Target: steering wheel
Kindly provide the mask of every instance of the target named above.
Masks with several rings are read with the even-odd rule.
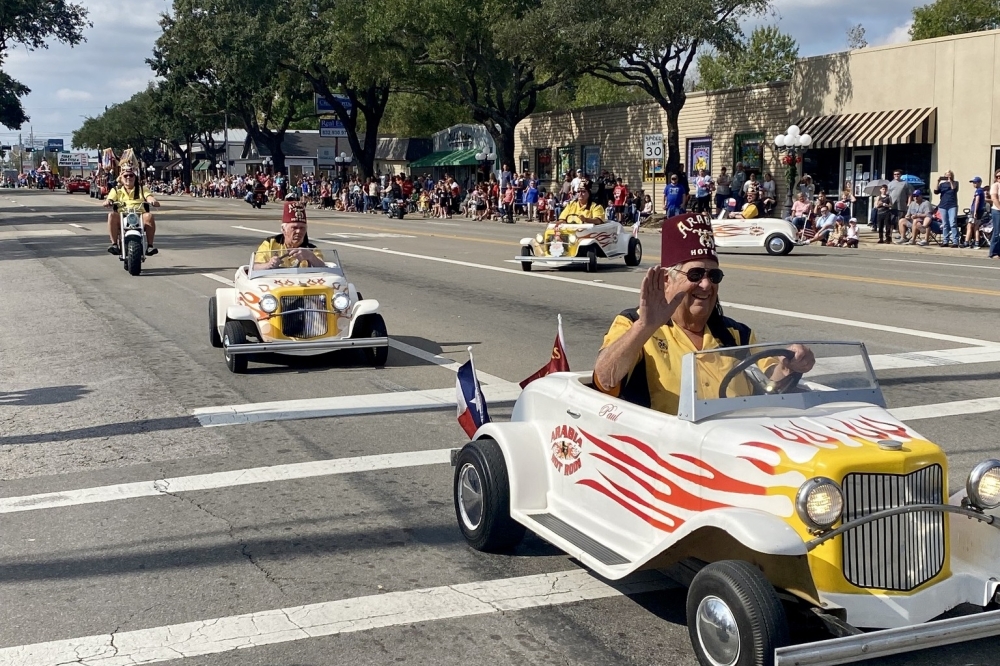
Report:
[[[718,397],[722,399],[726,398],[726,392],[732,380],[741,373],[752,367],[761,359],[771,357],[780,357],[790,360],[794,358],[795,353],[787,349],[775,348],[768,348],[752,354],[743,359],[727,373],[721,382]],[[767,395],[776,394],[783,394],[796,385],[803,375],[799,372],[792,372],[785,377],[775,382],[769,379],[759,370],[755,373],[749,374],[755,390],[754,395],[763,394]]]

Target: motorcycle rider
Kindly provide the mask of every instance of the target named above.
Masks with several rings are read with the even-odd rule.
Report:
[[[160,204],[146,187],[140,184],[133,164],[122,164],[117,186],[110,189],[103,206],[112,209],[108,214],[108,227],[111,243],[108,252],[117,255],[121,254],[120,240],[121,228],[120,214],[116,207],[142,206],[144,210],[142,217],[142,222],[146,233],[147,245],[146,255],[151,256],[157,254],[159,250],[154,247],[155,225],[155,217],[149,212],[150,206],[159,208]]]

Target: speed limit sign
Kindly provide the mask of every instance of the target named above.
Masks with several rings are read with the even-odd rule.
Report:
[[[663,155],[663,133],[649,134],[644,135],[644,142],[643,157],[647,160],[655,160],[662,159]]]

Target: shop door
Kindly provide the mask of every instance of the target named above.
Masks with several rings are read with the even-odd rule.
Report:
[[[1000,147],[995,146],[992,148],[993,152],[993,173],[1000,169]],[[988,181],[992,181],[991,174],[983,177]]]
[[[856,200],[852,214],[862,226],[868,222],[871,205],[871,197],[865,194],[864,189],[873,178],[873,151],[860,151],[856,149],[853,152],[853,177],[854,193]]]

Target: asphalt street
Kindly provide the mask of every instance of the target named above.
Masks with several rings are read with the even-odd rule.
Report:
[[[456,368],[472,346],[478,371],[493,376],[496,389],[525,378],[546,362],[562,314],[571,368],[589,370],[614,314],[637,304],[642,273],[659,259],[658,233],[642,233],[646,256],[638,269],[607,261],[595,275],[579,269],[520,271],[518,239],[538,233],[540,225],[368,216],[309,210],[310,237],[325,253],[336,249],[349,278],[367,297],[379,300],[393,343],[385,369],[371,369],[356,351],[293,363],[251,363],[249,374],[233,375],[208,340],[206,304],[266,235],[279,231],[280,206],[255,211],[241,201],[162,197],[156,240],[161,253],[145,262],[141,277],[130,277],[108,253],[105,213],[97,201],[82,195],[0,189],[0,291],[5,310],[0,329],[0,664],[40,664],[63,649],[80,659],[117,652],[186,664],[294,665],[363,664],[695,664],[684,622],[684,591],[667,579],[634,580],[617,589],[600,583],[547,543],[530,535],[512,555],[486,555],[468,548],[455,523],[447,450],[465,443],[453,409],[308,418],[292,409],[276,420],[204,428],[201,410],[267,402],[392,394],[454,388]],[[752,326],[760,340],[859,340],[874,357],[910,358],[912,366],[877,371],[890,407],[950,454],[949,486],[958,488],[974,463],[997,455],[996,426],[1000,405],[999,262],[932,251],[912,253],[815,247],[776,258],[757,251],[722,252],[726,313]],[[996,664],[996,641],[980,641],[869,664]],[[299,611],[328,616],[311,631],[282,632],[280,624]],[[44,494],[50,499],[4,512],[2,500]],[[86,500],[83,491],[107,486],[123,496]],[[168,638],[189,634],[191,651],[170,651]],[[128,489],[159,479],[173,480],[146,494]],[[495,421],[509,417],[510,401],[491,406]],[[299,472],[320,461],[333,461],[325,473]],[[227,637],[210,628],[251,625]]]

